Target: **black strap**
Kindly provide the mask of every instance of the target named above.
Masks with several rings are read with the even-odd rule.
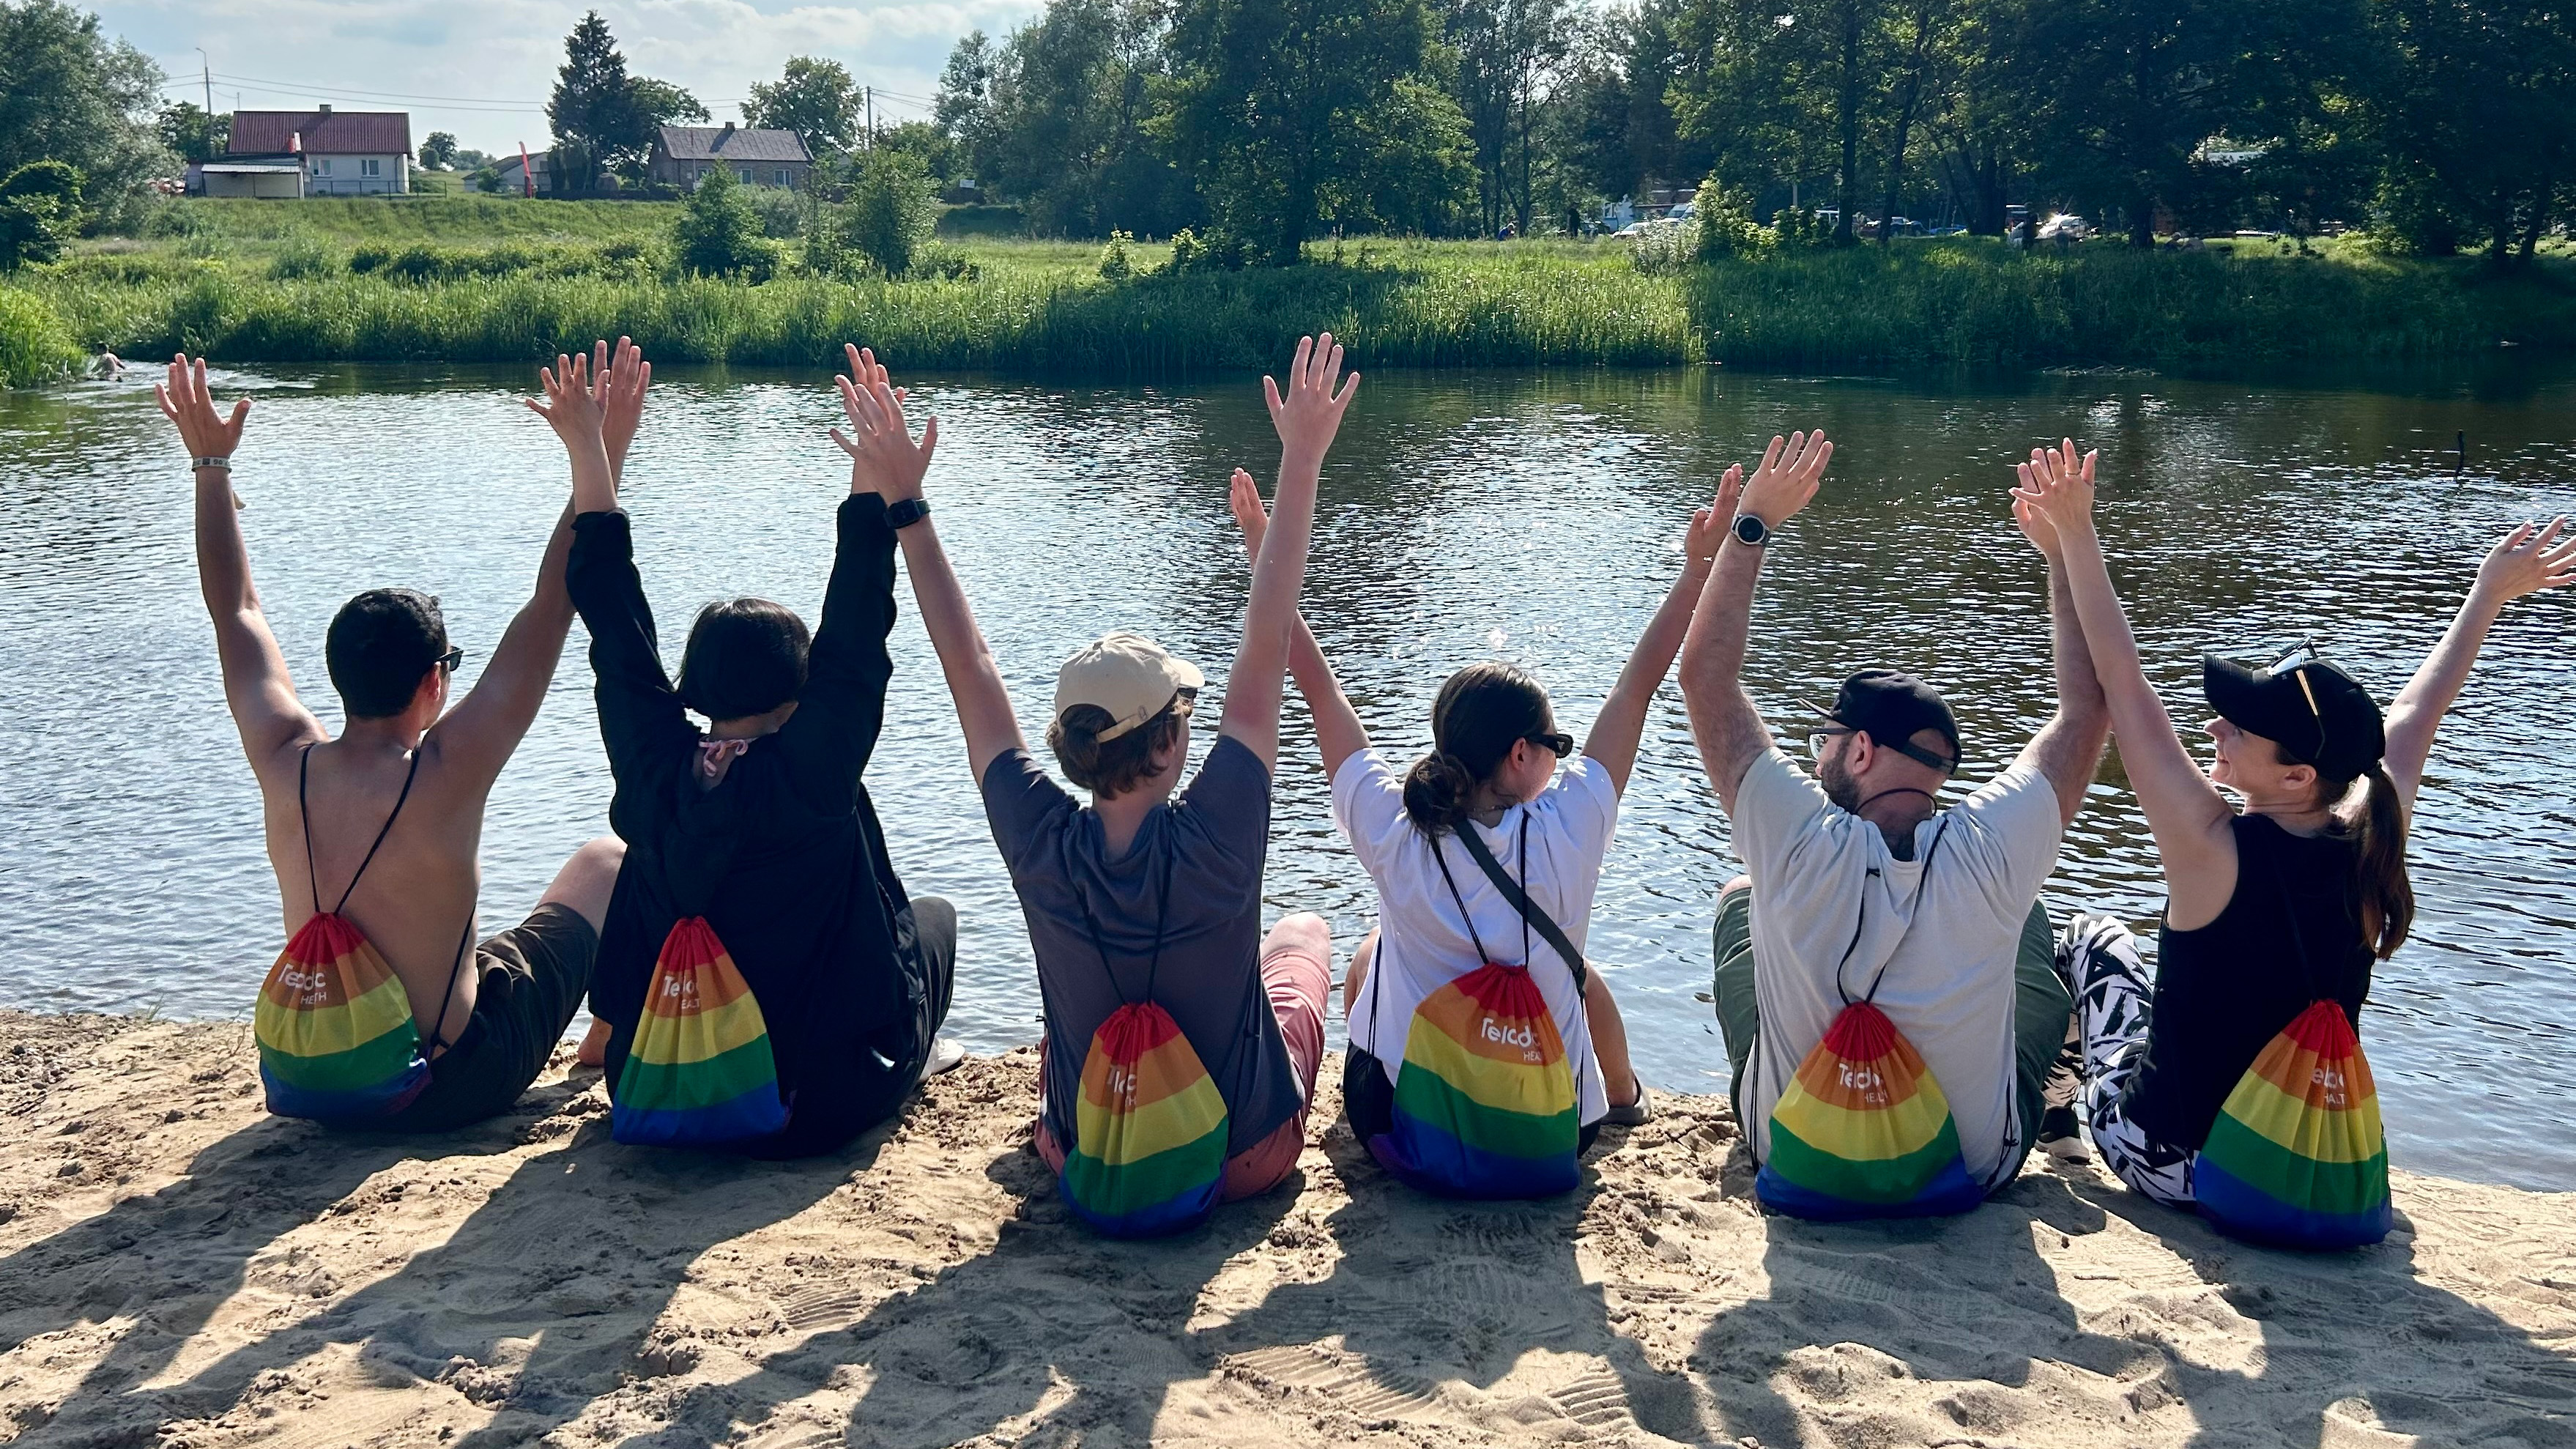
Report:
[[[1837,990],[1847,1007],[1855,1003],[1843,984],[1844,973],[1863,933],[1866,917],[1867,891],[1866,876],[1853,936],[1837,969]],[[1922,869],[1914,891],[1914,899],[1917,905],[1928,884],[1931,868],[1950,822],[1946,814],[1936,830],[1934,842],[1925,851]],[[1892,948],[1887,958],[1883,960],[1867,991],[1859,1000],[1865,1002],[1873,1001],[1895,954]],[[1867,876],[1877,876],[1879,872],[1875,866],[1868,868]]]
[[[1472,822],[1463,822],[1455,833],[1490,880],[1521,917],[1525,934],[1524,966],[1527,962],[1527,933],[1533,928],[1562,956],[1571,969],[1579,994],[1588,992],[1588,969],[1583,956],[1553,919],[1529,896],[1522,883],[1506,873],[1476,832]],[[1526,880],[1527,815],[1523,815],[1519,849],[1522,878]],[[1435,858],[1440,858],[1438,840],[1434,838]],[[1446,859],[1441,857],[1441,870],[1447,875]],[[1453,879],[1450,886],[1454,895],[1456,887]]]
[[[421,752],[413,749],[405,781],[396,803],[330,914],[339,915],[399,817],[417,777]],[[475,913],[470,905],[435,1027],[424,1050],[424,1056],[445,1050],[444,1027],[472,937]],[[323,913],[318,894],[318,872],[310,827],[307,794],[310,752],[314,745],[307,744],[299,756],[298,812],[305,839],[308,861],[308,881],[316,915]]]
[[[1173,865],[1173,851],[1165,849],[1154,942],[1149,961],[1149,970],[1144,999],[1151,1002],[1159,968],[1159,957],[1165,938]],[[1077,888],[1074,893],[1083,913],[1086,926],[1112,991],[1122,1005],[1133,1004],[1122,990],[1111,966],[1098,925],[1087,900]]]
[[[344,891],[329,913],[339,915],[377,853],[403,809],[417,776],[420,754],[416,748],[411,755],[405,782],[395,804]],[[309,778],[309,756],[314,744],[307,744],[299,757],[299,815],[305,838],[308,860],[308,884],[312,891],[315,913],[322,913],[318,893],[318,876],[306,797]]]

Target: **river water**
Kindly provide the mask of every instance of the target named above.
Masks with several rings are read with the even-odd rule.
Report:
[[[1368,380],[1327,470],[1306,609],[1381,747],[1406,758],[1428,742],[1428,702],[1446,672],[1482,656],[1519,660],[1552,688],[1564,726],[1581,734],[1678,564],[1679,530],[1720,471],[1774,432],[1822,424],[1840,444],[1826,492],[1774,551],[1757,616],[1751,684],[1784,732],[1851,667],[1890,662],[1934,677],[1960,711],[1974,780],[2002,766],[2052,707],[2041,569],[2005,513],[2009,460],[2065,432],[2105,450],[2104,533],[2155,679],[2180,717],[2196,722],[2199,651],[2263,652],[2307,634],[2387,701],[2442,630],[2487,543],[2515,519],[2575,508],[2576,372],[2501,364],[2461,375],[2249,383],[2124,374],[1940,380],[1671,373],[1390,374]],[[243,1019],[280,935],[278,904],[195,584],[183,453],[138,384],[0,394],[0,687],[12,738],[0,783],[0,1006]],[[2562,1089],[2576,1036],[2574,599],[2548,596],[2510,610],[2436,749],[2412,852],[2421,910],[2413,939],[2379,974],[2365,1028],[2397,1161],[2424,1171],[2576,1189],[2576,1099]],[[1227,469],[1276,464],[1256,382],[1105,389],[961,378],[912,380],[944,425],[930,495],[1033,740],[1063,656],[1110,627],[1148,631],[1208,668],[1213,719],[1248,577],[1224,506]],[[566,485],[561,453],[511,371],[433,366],[263,370],[218,380],[257,399],[238,469],[256,577],[308,703],[337,721],[320,655],[330,613],[358,587],[405,582],[440,594],[472,680],[527,586]],[[821,375],[663,371],[626,479],[642,568],[672,654],[698,603],[745,592],[818,607],[846,473],[824,433],[837,411]],[[1724,1058],[1706,1003],[1713,896],[1737,868],[1671,686],[1659,698],[1601,887],[1590,947],[1622,999],[1642,1073],[1667,1090],[1724,1090]],[[936,663],[903,591],[889,723],[869,778],[907,887],[954,898],[963,915],[954,1033],[979,1050],[1035,1040],[1038,1000],[1020,919],[982,818]],[[481,903],[488,931],[523,913],[566,852],[604,828],[608,789],[577,627],[545,711],[492,796]],[[1335,835],[1302,707],[1291,704],[1267,885],[1272,910],[1322,910],[1344,959],[1373,907],[1367,882]],[[2073,830],[2049,898],[2150,923],[2161,897],[2144,823],[2124,788],[2105,783]]]

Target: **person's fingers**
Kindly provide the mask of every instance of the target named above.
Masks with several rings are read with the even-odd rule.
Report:
[[[531,398],[521,398],[523,406],[533,413],[551,422],[551,415],[548,408],[535,399]]]
[[[603,396],[610,378],[610,347],[606,339],[595,339],[591,362],[591,370],[594,386]]]
[[[1284,405],[1278,384],[1272,376],[1264,375],[1263,384],[1266,406],[1275,423],[1279,419]]]
[[[233,433],[237,435],[245,420],[252,403],[246,398],[236,400],[227,419],[226,426]]]
[[[2540,531],[2536,541],[2537,545],[2545,554],[2552,550],[2554,544],[2561,551],[2576,547],[2576,538],[2570,538],[2564,545],[2557,542],[2568,521],[2567,516],[2562,515],[2553,518],[2547,526]]]
[[[929,462],[936,447],[939,429],[937,415],[932,415],[926,419],[922,438],[917,450],[917,454],[925,465]]]
[[[1775,469],[1788,440],[1776,434],[1772,439],[1757,470],[1756,476],[1767,475]]]
[[[2089,486],[2094,482],[2098,457],[2098,450],[2085,452],[2081,461],[2080,481]]]
[[[1314,340],[1311,336],[1302,336],[1295,349],[1290,370],[1290,392],[1307,385],[1308,366],[1312,355]]]
[[[1343,379],[1339,393],[1332,399],[1336,410],[1345,409],[1358,388],[1360,381],[1360,374],[1354,370]]]

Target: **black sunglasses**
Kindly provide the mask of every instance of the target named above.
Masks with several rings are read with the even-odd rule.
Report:
[[[465,651],[459,646],[453,646],[435,661],[436,665],[447,674],[452,676],[460,668],[465,656]]]
[[[1529,742],[1542,746],[1562,759],[1573,755],[1576,743],[1571,734],[1557,733],[1532,733],[1522,737]]]
[[[2303,640],[2269,667],[2268,674],[2275,677],[2287,673],[2296,679],[2318,730],[2320,752],[2325,747],[2327,733],[2317,698],[2305,672],[2308,666],[2322,662],[2320,651],[2312,640]]]

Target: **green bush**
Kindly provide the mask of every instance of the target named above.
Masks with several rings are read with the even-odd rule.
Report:
[[[329,275],[339,270],[336,257],[315,238],[305,236],[290,240],[279,249],[270,261],[269,276],[281,280],[299,280]]]
[[[763,236],[775,239],[792,239],[801,234],[805,217],[805,208],[797,193],[787,188],[756,186],[742,187],[743,194],[760,220]]]
[[[737,276],[756,283],[767,279],[774,269],[778,252],[764,238],[762,220],[729,168],[716,166],[701,180],[686,202],[673,230],[675,261],[683,272],[703,276]]]
[[[1129,253],[1132,237],[1126,232],[1113,230],[1102,254],[1097,270],[1100,277],[1111,282],[1125,281],[1135,273]]]
[[[1693,215],[1689,221],[1695,259],[1702,262],[1757,258],[1769,254],[1778,242],[1775,235],[1752,218],[1750,198],[1738,191],[1722,187],[1713,176],[1699,189]]]
[[[43,160],[22,165],[0,181],[0,274],[28,264],[57,260],[66,244],[77,234],[81,213],[82,175],[77,169],[61,161]]]
[[[1202,235],[1185,226],[1171,236],[1171,256],[1165,269],[1174,274],[1198,271],[1240,271],[1258,260],[1258,251],[1251,243],[1217,231]]]
[[[920,156],[883,147],[865,155],[845,206],[845,233],[851,247],[888,278],[902,278],[913,270],[916,256],[931,239],[937,216],[935,189]]]
[[[22,387],[59,377],[79,366],[84,354],[62,319],[43,299],[22,290],[0,288],[0,387]]]

